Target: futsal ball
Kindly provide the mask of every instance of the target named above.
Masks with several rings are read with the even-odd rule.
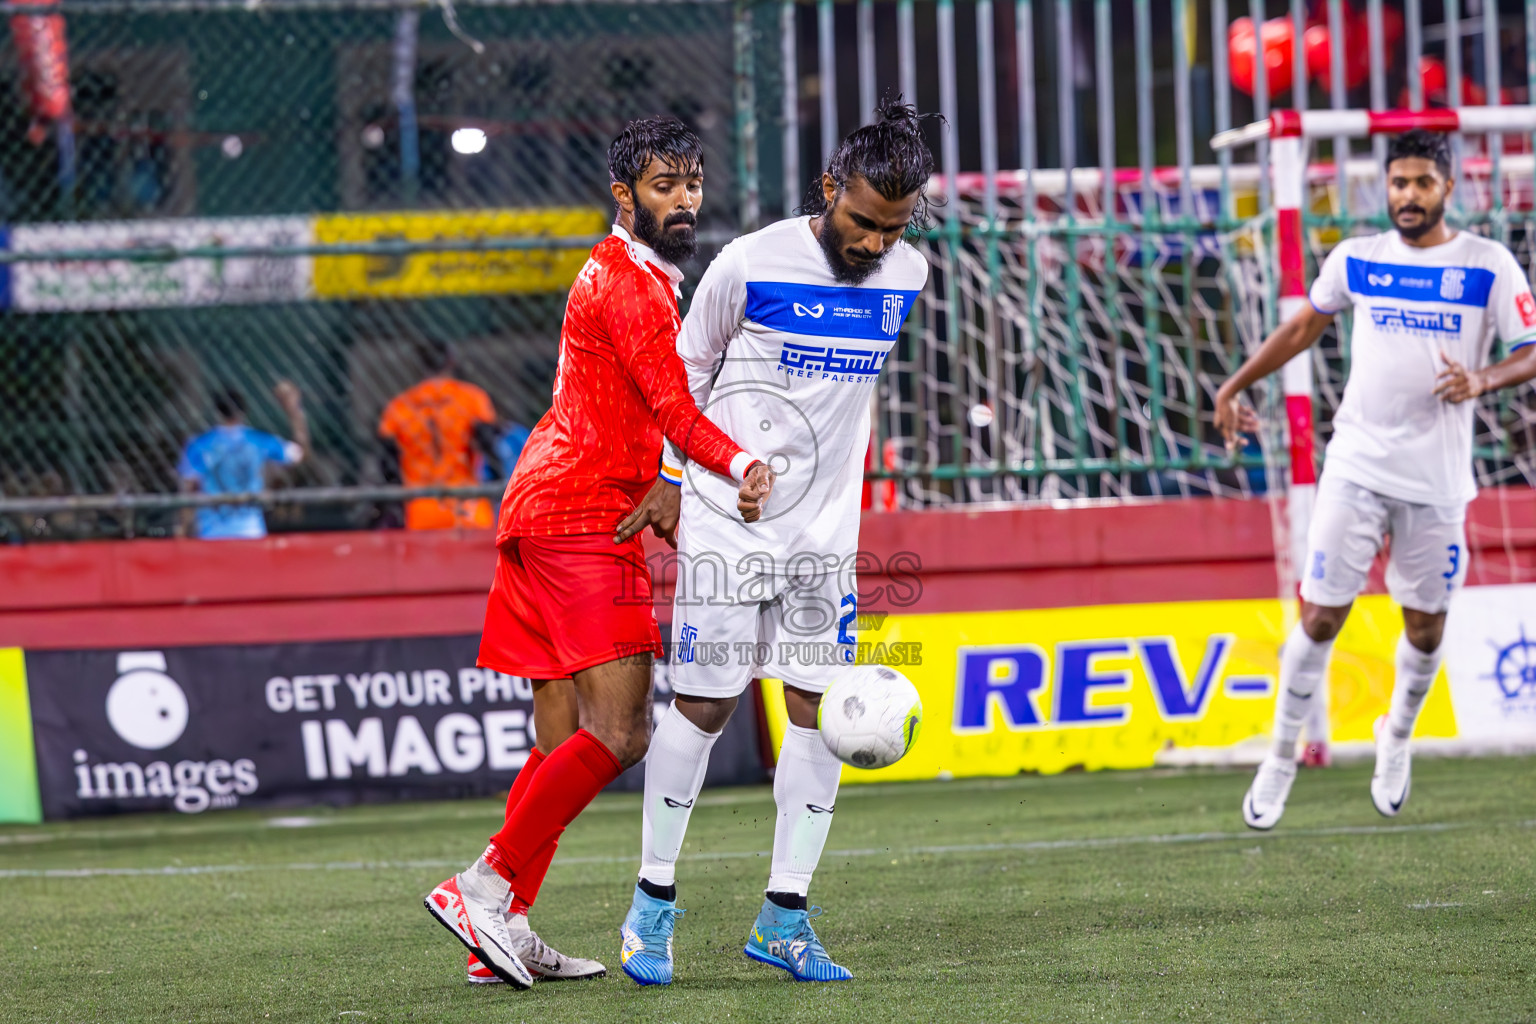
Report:
[[[819,731],[828,748],[844,763],[863,769],[883,768],[896,763],[909,751],[917,737],[922,717],[920,698],[915,686],[901,673],[887,666],[855,666],[835,681],[822,696],[817,718]]]

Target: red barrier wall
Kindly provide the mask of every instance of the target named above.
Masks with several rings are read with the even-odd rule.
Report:
[[[401,635],[445,635],[478,631],[494,560],[490,533],[445,531],[284,535],[259,541],[133,541],[0,547],[0,646],[67,649],[362,638]],[[918,572],[915,604],[886,611],[939,612],[1205,599],[1263,598],[1277,593],[1270,515],[1265,502],[1190,500],[1080,508],[915,512],[865,515],[860,548],[880,564]],[[1536,507],[1530,491],[1486,492],[1470,511],[1471,583],[1506,582],[1515,570],[1536,578]],[[666,549],[650,544],[659,565]]]

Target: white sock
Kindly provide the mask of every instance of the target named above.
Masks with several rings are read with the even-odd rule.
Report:
[[[1328,679],[1325,672],[1320,678],[1309,703],[1308,714],[1302,730],[1308,744],[1326,744],[1329,739]]]
[[[674,702],[654,731],[646,758],[640,877],[660,886],[674,885],[676,862],[680,853],[693,807],[704,781],[711,749],[721,734],[704,732],[682,715]]]
[[[482,854],[473,864],[458,876],[460,891],[472,898],[497,905],[505,912],[509,910],[513,895],[510,888],[510,883],[497,872],[486,859],[486,855]],[[490,852],[489,846],[486,852]]]
[[[1307,719],[1313,699],[1325,674],[1333,644],[1332,640],[1320,643],[1312,640],[1298,622],[1285,641],[1280,658],[1279,693],[1277,698],[1274,731],[1273,756],[1294,760],[1297,740],[1303,723]]]
[[[1387,723],[1395,739],[1404,740],[1411,737],[1418,713],[1438,671],[1442,657],[1443,644],[1431,653],[1422,652],[1412,644],[1404,633],[1399,639],[1395,656],[1396,672]]]
[[[767,891],[807,895],[811,877],[823,851],[832,820],[842,766],[822,740],[818,730],[788,724],[776,767],[774,787],[777,815],[771,871]]]

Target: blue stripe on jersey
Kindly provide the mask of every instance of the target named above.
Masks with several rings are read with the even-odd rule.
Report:
[[[872,288],[832,287],[780,282],[748,281],[745,317],[763,327],[789,334],[873,341],[895,341],[918,291],[886,291]]]
[[[1493,270],[1476,267],[1431,267],[1383,263],[1347,257],[1347,288],[1355,294],[1432,302],[1444,302],[1486,308],[1495,277]]]

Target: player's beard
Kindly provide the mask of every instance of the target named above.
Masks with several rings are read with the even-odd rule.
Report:
[[[869,261],[852,262],[844,255],[845,239],[834,222],[835,203],[821,218],[818,242],[834,278],[843,283],[855,285],[861,284],[879,268],[888,249]]]
[[[637,203],[635,214],[635,235],[664,259],[674,264],[682,264],[692,259],[697,254],[696,219],[691,213],[676,211],[668,215],[665,221],[659,224],[651,210],[642,203]],[[680,229],[675,225],[686,225]]]
[[[1403,238],[1410,240],[1417,240],[1436,228],[1444,218],[1446,202],[1442,199],[1440,203],[1427,210],[1415,203],[1406,202],[1392,211],[1392,221],[1396,229]],[[1412,209],[1421,212],[1420,222],[1415,226],[1408,229],[1398,224],[1398,216],[1406,209]]]

